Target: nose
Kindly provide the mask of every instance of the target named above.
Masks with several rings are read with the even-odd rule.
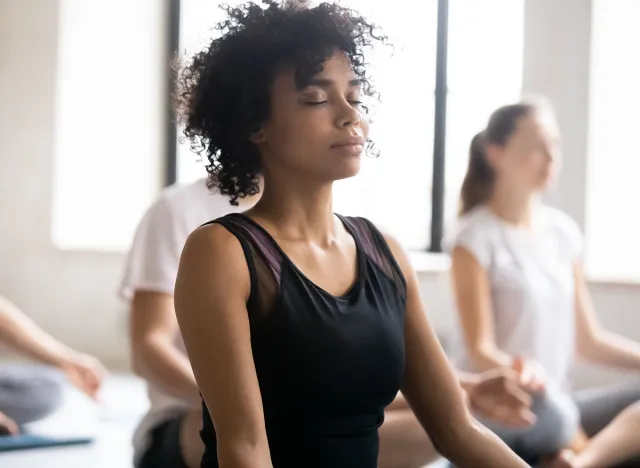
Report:
[[[545,154],[549,161],[554,162],[559,160],[561,156],[561,147],[559,143],[554,141],[550,144],[545,146]]]
[[[547,150],[546,154],[548,161],[551,163],[558,161],[560,157],[560,150],[558,149],[552,149],[548,151]]]
[[[360,112],[350,103],[345,99],[343,99],[340,104],[339,108],[336,112],[336,126],[340,128],[355,126],[359,125],[360,121]]]

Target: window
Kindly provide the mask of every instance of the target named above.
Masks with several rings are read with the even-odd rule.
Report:
[[[637,140],[638,114],[640,107],[640,64],[637,59],[637,45],[640,41],[640,30],[637,25],[637,20],[640,16],[640,3],[636,0],[592,0],[592,18],[590,92],[589,118],[590,122],[586,196],[586,269],[590,278],[607,281],[624,282],[640,282],[640,250],[637,243],[640,238],[640,223],[636,215],[636,201],[640,199],[638,144]]]
[[[161,187],[161,169],[163,109],[166,79],[164,73],[166,54],[163,41],[165,11],[156,0],[93,0],[62,0],[60,4],[58,57],[56,91],[52,236],[55,246],[62,249],[121,251],[128,248],[138,221]]]
[[[521,97],[523,78],[524,40],[524,0],[451,0],[449,16],[447,123],[446,141],[445,218],[450,221],[458,215],[459,190],[467,168],[469,144],[473,136],[485,128],[490,114],[500,106],[516,101]]]
[[[224,18],[224,12],[219,6],[224,3],[233,6],[245,2],[238,0],[232,0],[223,2],[207,0],[179,0],[179,20],[178,24],[179,52],[181,56],[190,57],[204,48],[214,33],[212,27]],[[199,156],[191,151],[189,147],[189,141],[184,139],[181,128],[179,128],[177,137],[176,180],[180,183],[187,183],[207,175],[203,165],[207,162],[202,160]],[[169,179],[169,183],[174,182]]]
[[[484,127],[491,111],[501,105],[518,99],[521,93],[524,25],[524,0],[398,0],[391,2],[364,0],[342,0],[342,4],[357,9],[382,27],[395,48],[393,53],[384,46],[374,52],[372,74],[383,101],[376,106],[371,136],[380,152],[379,159],[364,158],[361,172],[357,177],[336,183],[334,207],[338,213],[363,215],[393,232],[407,248],[423,250],[431,244],[437,250],[440,242],[431,243],[432,223],[443,223],[441,217],[432,219],[432,187],[434,160],[434,129],[447,127],[444,154],[436,156],[445,159],[444,196],[433,197],[442,207],[447,218],[454,217],[458,191],[467,163],[467,147],[473,135]],[[181,0],[180,23],[181,50],[192,52],[210,36],[209,29],[221,16],[217,3],[205,0]],[[185,182],[204,175],[204,171],[186,145],[178,145],[178,181]],[[436,93],[436,60],[438,47],[445,51],[448,42],[448,80]],[[436,124],[446,114],[436,112],[436,99],[444,104],[445,84],[449,89],[446,121]],[[447,33],[444,41],[438,41],[438,29]]]

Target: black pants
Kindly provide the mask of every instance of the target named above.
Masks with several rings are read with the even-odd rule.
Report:
[[[182,456],[180,444],[180,428],[183,420],[187,414],[183,414],[174,417],[156,427],[151,434],[151,443],[145,455],[143,456],[138,468],[188,468],[188,467]]]

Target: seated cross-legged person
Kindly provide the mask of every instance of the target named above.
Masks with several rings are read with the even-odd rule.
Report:
[[[72,349],[55,339],[39,327],[10,301],[0,296],[0,343],[7,345],[19,353],[44,365],[7,364],[0,365],[0,435],[14,435],[19,433],[21,426],[41,419],[53,413],[62,402],[62,393],[65,377],[81,391],[95,399],[100,388],[106,371],[97,359]]]
[[[597,318],[581,265],[582,236],[575,222],[558,210],[541,203],[541,195],[551,183],[558,168],[560,133],[551,109],[537,104],[524,102],[502,107],[493,113],[486,128],[475,137],[471,144],[468,171],[461,190],[462,211],[459,221],[448,242],[452,255],[453,280],[462,336],[458,364],[466,370],[479,372],[517,363],[523,373],[534,376],[545,385],[545,391],[534,402],[534,411],[540,411],[538,423],[526,430],[514,430],[487,421],[488,426],[523,457],[534,459],[549,457],[551,466],[571,456],[574,468],[606,467],[640,455],[640,442],[637,436],[640,414],[632,405],[640,400],[640,385],[635,383],[572,393],[568,378],[575,354],[594,363],[638,373],[640,369],[640,344],[604,329]],[[636,458],[626,466],[638,466],[640,458]],[[574,458],[569,449],[579,452]]]
[[[132,359],[136,370],[148,382],[151,408],[138,429],[135,438],[135,463],[139,468],[178,467],[198,467],[203,449],[199,433],[202,423],[201,400],[192,370],[186,357],[177,325],[173,303],[173,292],[181,250],[189,234],[201,224],[233,211],[246,209],[256,201],[257,195],[243,201],[239,207],[230,206],[228,199],[207,189],[205,179],[187,185],[168,187],[149,209],[139,225],[129,256],[120,294],[130,302]],[[528,408],[532,401],[523,389],[531,388],[534,383],[522,380],[516,371],[505,368],[493,370],[481,375],[459,373],[460,383],[467,392],[469,405],[479,414],[513,427],[528,426],[534,419]],[[379,463],[381,468],[419,468],[438,458],[437,452],[400,393],[397,398],[386,410],[384,423],[380,430],[380,454]]]

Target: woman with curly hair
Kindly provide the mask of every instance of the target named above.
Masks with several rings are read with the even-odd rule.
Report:
[[[439,451],[459,467],[527,467],[491,432],[478,425],[467,411],[458,381],[427,319],[420,297],[417,277],[398,241],[379,231],[366,219],[341,217],[332,212],[332,182],[357,175],[367,143],[368,123],[362,100],[374,94],[365,66],[364,50],[386,39],[360,14],[327,2],[313,8],[282,6],[268,0],[264,6],[248,3],[239,8],[227,8],[228,19],[218,26],[223,34],[196,56],[183,72],[179,96],[184,106],[185,134],[208,161],[209,183],[234,203],[257,192],[260,175],[264,185],[261,198],[251,210],[217,219],[193,231],[182,252],[175,290],[175,308],[182,337],[203,398],[202,467],[241,468],[377,468],[379,447],[378,430],[383,421],[384,410],[401,390],[419,421]]]

